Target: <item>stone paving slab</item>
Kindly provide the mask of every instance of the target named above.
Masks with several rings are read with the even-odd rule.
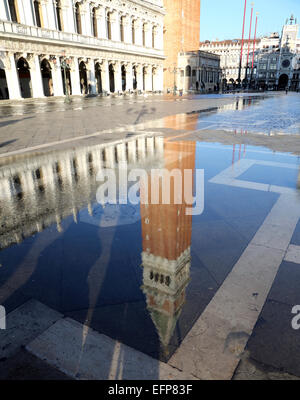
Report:
[[[65,318],[58,321],[42,334],[35,339],[25,347],[29,352],[42,359],[73,378],[85,380],[102,380],[107,379],[112,380],[116,379],[133,380],[154,380],[158,379],[167,380],[191,380],[195,379],[192,375],[182,372],[177,369],[156,360],[119,342],[97,332],[69,318]]]
[[[24,346],[62,317],[62,315],[39,302],[35,300],[31,299],[7,315],[6,322],[6,330],[0,330],[0,358],[7,358],[16,354],[22,346]]]

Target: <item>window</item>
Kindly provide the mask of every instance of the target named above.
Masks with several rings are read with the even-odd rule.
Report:
[[[144,22],[143,27],[143,46],[146,46],[146,25]]]
[[[17,9],[16,0],[8,0],[9,9],[10,11],[11,21],[14,22],[19,22]]]
[[[58,30],[61,31],[63,30],[63,20],[62,15],[61,2],[60,0],[56,0],[56,10],[57,22]]]
[[[96,9],[97,8],[93,8],[92,11],[92,32],[94,37],[97,37],[98,35],[97,26]]]
[[[135,44],[135,20],[133,20],[132,23],[132,43]]]
[[[125,18],[123,15],[120,19],[120,38],[121,42],[124,42],[124,26]]]
[[[42,18],[41,5],[39,0],[35,0],[34,3],[35,16],[36,20],[36,24],[38,27],[42,27]]]
[[[155,48],[155,40],[156,28],[154,25],[152,28],[152,48]]]
[[[186,76],[189,77],[191,76],[191,68],[188,64],[188,66],[186,66]]]
[[[109,13],[111,12],[107,13],[107,37],[110,41],[111,39],[111,13]]]
[[[80,6],[78,2],[75,5],[75,13],[76,31],[78,34],[82,34],[81,19],[80,10]]]

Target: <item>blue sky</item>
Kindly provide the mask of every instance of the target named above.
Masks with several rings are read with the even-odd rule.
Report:
[[[242,28],[244,4],[245,0],[201,0],[201,14],[200,37],[200,41],[209,40],[214,40],[217,38],[220,40],[238,38],[242,37]],[[271,32],[280,31],[286,19],[293,13],[300,25],[300,0],[247,0],[247,7],[245,35],[247,38],[249,34],[249,27],[251,11],[251,2],[254,2],[254,14],[259,11],[258,32],[258,36],[265,35]],[[252,34],[254,34],[254,24],[253,22]]]

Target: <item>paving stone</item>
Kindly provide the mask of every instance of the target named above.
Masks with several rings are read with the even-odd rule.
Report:
[[[32,299],[28,301],[7,315],[6,322],[6,330],[0,330],[0,358],[5,358],[10,357],[17,353],[20,350],[21,346],[24,346],[62,317],[61,314],[47,307],[41,303]]]
[[[300,377],[300,335],[298,330],[293,330],[291,323],[294,316],[291,312],[292,307],[289,305],[270,300],[267,300],[265,304],[247,345],[250,357],[257,361],[278,369],[282,372],[288,373]]]
[[[163,379],[170,380],[195,379],[194,377],[169,366],[131,348],[96,332],[73,320],[66,318],[58,321],[42,334],[25,347],[29,352],[40,358],[69,376],[78,379],[88,379],[97,380],[110,379],[137,380],[141,379],[150,380]]]

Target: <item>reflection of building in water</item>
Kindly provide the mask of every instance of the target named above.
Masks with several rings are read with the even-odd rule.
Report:
[[[190,269],[190,251],[192,224],[192,217],[186,214],[187,205],[184,201],[180,204],[176,204],[171,200],[171,205],[163,204],[161,200],[158,204],[141,204],[142,231],[143,243],[142,263],[143,267],[143,284],[142,288],[147,300],[147,307],[158,332],[161,342],[166,350],[172,336],[185,300],[185,291],[189,281]],[[194,170],[195,162],[195,142],[165,142],[164,151],[165,169],[169,171],[176,169],[180,170],[183,176],[184,169]],[[148,195],[153,189],[150,182],[148,183]],[[171,199],[175,183],[171,182]],[[160,181],[160,192],[162,188],[162,181]]]
[[[68,151],[55,152],[33,157],[24,158],[19,161],[14,161],[0,168],[0,216],[1,220],[0,233],[0,248],[6,247],[38,232],[56,222],[57,228],[61,232],[61,221],[68,216],[72,215],[77,223],[77,214],[81,208],[88,207],[89,213],[92,213],[92,204],[95,200],[95,196],[99,183],[96,179],[97,173],[103,167],[112,168],[117,167],[118,163],[122,161],[132,166],[153,162],[156,156],[162,155],[163,139],[159,137],[138,136],[125,141],[84,147]]]

